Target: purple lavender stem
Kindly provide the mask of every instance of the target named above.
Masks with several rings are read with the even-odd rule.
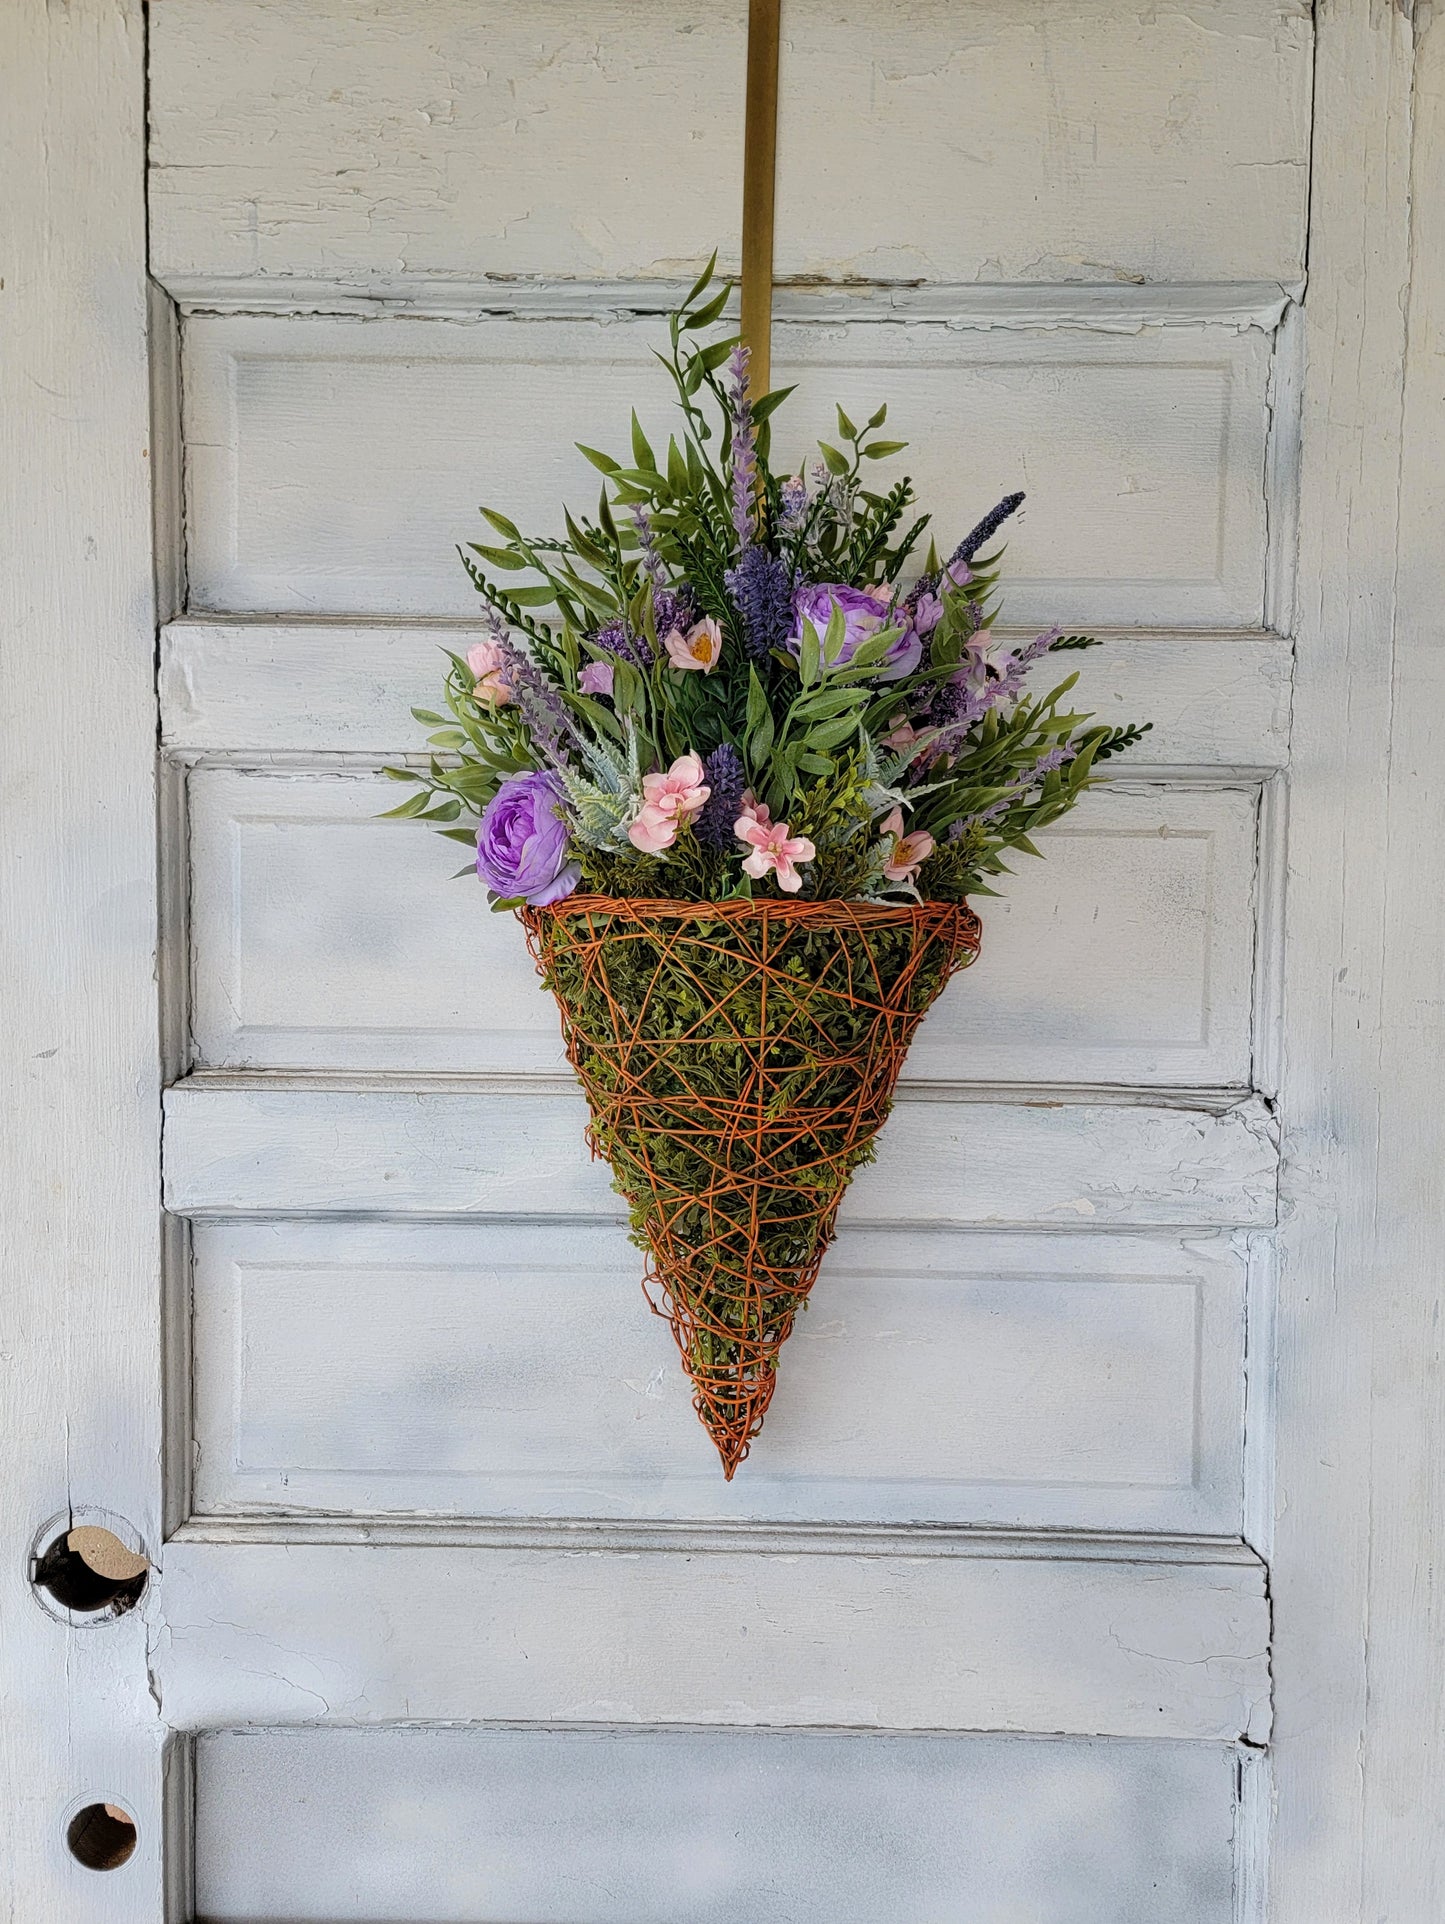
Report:
[[[514,701],[538,747],[554,767],[565,769],[571,765],[566,743],[579,741],[580,736],[556,690],[531,660],[511,640],[504,627],[499,623],[493,626],[493,635],[506,659],[506,675]]]
[[[944,568],[931,575],[921,577],[910,592],[909,601],[914,603],[920,594],[934,592],[943,576],[957,564],[969,565],[980,549],[1006,520],[1015,512],[1025,499],[1025,494],[1021,491],[1006,497],[967,534],[954,550]]]
[[[754,505],[757,481],[757,463],[751,404],[748,389],[750,350],[740,342],[733,350],[728,365],[730,382],[728,396],[731,431],[731,477],[733,520],[741,551],[746,552],[754,539]]]

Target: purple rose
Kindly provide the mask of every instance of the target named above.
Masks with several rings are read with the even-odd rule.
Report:
[[[858,648],[879,630],[894,623],[895,617],[891,602],[884,597],[842,584],[825,584],[798,588],[793,600],[794,624],[787,645],[796,656],[800,651],[804,622],[811,622],[821,642],[836,606],[844,615],[844,641],[834,666],[846,666]],[[879,681],[894,681],[913,671],[921,660],[922,641],[909,625],[890,646],[875,675]],[[906,623],[907,614],[900,610],[901,619]]]
[[[578,682],[579,691],[587,695],[612,697],[615,672],[613,664],[591,661],[581,669]]]
[[[506,899],[522,897],[532,906],[542,906],[563,899],[575,889],[581,874],[579,864],[567,860],[568,830],[560,811],[562,791],[554,776],[543,772],[532,772],[506,780],[484,812],[478,830],[476,868],[481,879],[497,894]]]

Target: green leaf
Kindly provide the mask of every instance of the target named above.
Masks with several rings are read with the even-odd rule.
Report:
[[[510,549],[503,549],[476,543],[467,543],[469,548],[488,562],[495,568],[505,572],[514,572],[522,570],[528,565],[525,560]]]
[[[772,390],[753,405],[752,412],[754,424],[760,426],[767,422],[770,417],[796,389],[796,383],[784,388]]]
[[[520,542],[522,537],[516,525],[504,516],[484,506],[479,510],[482,515],[496,531],[512,542]]]
[[[749,731],[755,730],[769,711],[766,693],[755,666],[749,664],[749,682],[746,707],[746,726]]]
[[[548,584],[522,587],[508,591],[508,599],[524,608],[546,607],[556,600],[556,589]]]
[[[409,769],[387,766],[381,771],[385,776],[394,781],[416,784],[424,779],[418,771]]]
[[[431,799],[431,791],[425,790],[410,797],[393,809],[381,812],[380,819],[413,818],[421,814],[427,807]]]
[[[634,408],[631,418],[631,441],[634,463],[637,469],[656,470],[656,458],[643,430]]]
[[[692,330],[699,330],[710,326],[720,317],[732,291],[731,284],[726,284],[705,305],[694,313],[690,314],[684,323],[685,327]]]
[[[845,456],[836,448],[830,444],[819,442],[819,449],[828,471],[835,476],[843,476],[848,472],[849,464]]]
[[[771,712],[766,712],[749,737],[748,744],[749,761],[755,770],[762,771],[775,740],[775,726]]]
[[[855,717],[845,715],[832,721],[825,722],[810,730],[806,739],[808,748],[822,751],[835,748],[857,732],[858,724]]]
[[[858,437],[857,430],[840,405],[835,404],[839,431],[842,437],[851,442],[856,442]]]
[[[896,454],[904,450],[909,444],[905,441],[891,441],[886,440],[874,442],[863,447],[860,451],[866,458],[877,460]]]
[[[569,510],[564,510],[564,520],[573,549],[579,557],[600,571],[605,571],[611,564],[611,558],[579,528]]]
[[[585,444],[577,443],[576,447],[592,465],[605,474],[610,475],[616,472],[620,465],[614,458]]]
[[[810,688],[819,678],[821,662],[821,647],[816,627],[811,620],[803,620],[799,668],[801,679],[805,688]]]
[[[885,403],[879,407],[866,424],[865,432],[869,432],[883,424],[887,415],[887,404]]]
[[[831,667],[836,664],[846,639],[846,619],[842,606],[834,602],[823,639],[823,653],[826,664]]]
[[[870,697],[867,689],[860,687],[839,688],[831,679],[823,690],[813,694],[799,704],[799,712],[807,722],[829,719],[841,713],[856,714],[866,705]]]
[[[706,265],[681,304],[681,310],[689,309],[694,301],[708,285],[714,274],[717,258],[717,250],[714,249]]]

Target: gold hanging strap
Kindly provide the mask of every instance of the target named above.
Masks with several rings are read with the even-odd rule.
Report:
[[[741,338],[751,351],[750,390],[755,399],[769,390],[772,311],[776,135],[781,0],[749,0],[742,231]]]

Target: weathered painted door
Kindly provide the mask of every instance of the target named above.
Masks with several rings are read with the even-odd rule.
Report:
[[[484,499],[541,528],[591,483],[572,441],[609,444],[662,399],[647,370],[659,314],[715,243],[737,255],[745,6],[432,0],[16,0],[6,15],[15,232],[7,261],[13,621],[4,684],[12,1219],[6,1651],[16,1658],[0,1915],[17,1920],[602,1924],[754,1918],[812,1924],[1425,1924],[1441,1913],[1434,1447],[1441,1431],[1433,1073],[1441,1065],[1439,788],[1428,732],[1439,669],[1443,30],[1379,0],[958,0],[785,0],[776,371],[801,386],[787,437],[887,398],[924,498],[947,532],[1020,485],[1030,504],[1009,548],[1007,620],[1108,632],[1082,679],[1105,716],[1153,716],[1156,731],[986,913],[984,955],[928,1020],[876,1167],[863,1172],[749,1463],[725,1486],[638,1272],[516,927],[450,874],[449,845],[375,817],[441,659],[477,616],[454,553]],[[81,1521],[151,1559],[138,1608],[118,1581],[67,1589],[45,1557]]]

